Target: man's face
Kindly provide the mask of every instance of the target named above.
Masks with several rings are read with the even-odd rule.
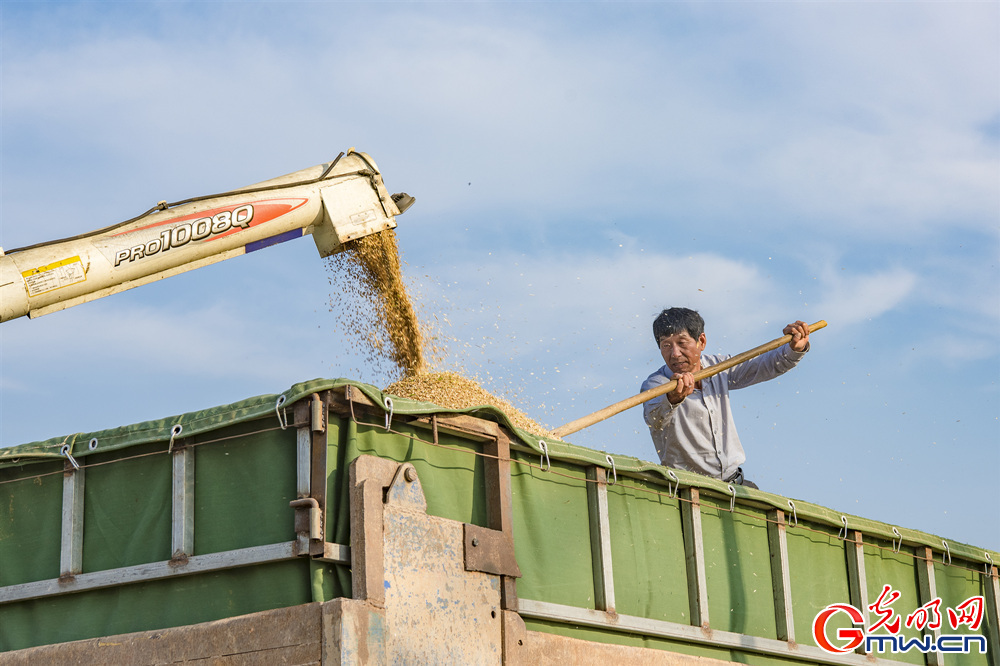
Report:
[[[700,356],[706,345],[706,337],[703,332],[696,340],[686,331],[672,335],[661,337],[659,346],[662,357],[669,368],[673,373],[687,372],[694,373],[701,369]]]

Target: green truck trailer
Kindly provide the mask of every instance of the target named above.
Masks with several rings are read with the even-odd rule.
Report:
[[[459,411],[388,395],[364,383],[340,379],[307,381],[280,393],[155,421],[0,450],[0,663],[385,663],[590,663],[616,658],[666,664],[997,664],[997,553],[807,503],[527,433],[492,406]]]
[[[341,379],[304,382],[281,393],[155,421],[0,449],[0,664],[591,663],[613,659],[665,664],[868,664],[872,662],[997,665],[997,553],[622,456],[595,451],[520,430],[501,411],[489,406],[459,411],[388,395],[367,384]],[[39,316],[295,238],[311,234],[322,257],[338,252],[353,240],[391,228],[414,199],[404,193],[390,195],[372,158],[351,149],[331,162],[235,191],[158,205],[134,219],[80,236],[0,253],[0,320]]]

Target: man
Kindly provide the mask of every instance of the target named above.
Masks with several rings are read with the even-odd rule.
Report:
[[[790,343],[701,381],[694,381],[693,373],[727,359],[731,355],[702,355],[707,345],[703,319],[697,312],[686,308],[668,308],[653,321],[653,334],[666,365],[649,376],[641,386],[644,391],[677,379],[675,390],[644,403],[644,416],[662,464],[699,473],[731,483],[758,488],[755,484],[745,479],[740,465],[747,459],[736,431],[728,391],[772,379],[792,369],[809,349],[809,327],[804,322],[798,321],[785,327],[782,334],[793,336]]]

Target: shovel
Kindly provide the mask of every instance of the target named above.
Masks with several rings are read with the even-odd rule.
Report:
[[[561,438],[595,424],[630,408],[646,402],[656,397],[672,392],[677,387],[676,379],[664,384],[653,388],[558,427],[552,432],[555,436]],[[727,359],[717,364],[693,373],[695,381],[705,379],[769,351],[776,349],[791,341],[792,335],[786,335]],[[821,320],[808,327],[810,333],[825,327],[828,322]]]

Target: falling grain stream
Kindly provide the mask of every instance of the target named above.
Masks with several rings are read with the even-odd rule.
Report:
[[[474,381],[453,372],[430,372],[424,352],[424,334],[403,279],[397,239],[393,229],[352,241],[343,252],[333,257],[331,266],[337,281],[346,293],[335,298],[343,304],[345,295],[355,297],[344,310],[345,322],[359,340],[370,364],[379,365],[382,360],[391,362],[398,378],[384,390],[392,395],[433,403],[444,408],[463,409],[485,405],[494,406],[506,414],[517,427],[537,434],[548,435],[548,430],[525,415],[508,401],[491,394]]]

